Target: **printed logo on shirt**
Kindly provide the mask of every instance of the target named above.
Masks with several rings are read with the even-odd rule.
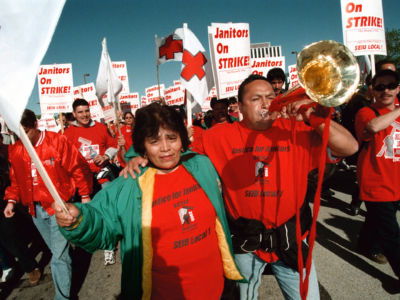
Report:
[[[182,232],[186,232],[194,229],[198,226],[197,225],[195,222],[196,220],[193,211],[194,207],[184,206],[178,210],[178,214],[182,225]]]
[[[88,161],[90,162],[91,161],[99,154],[99,145],[95,144],[96,145],[82,145],[79,150],[84,158]]]
[[[255,181],[257,182],[261,182],[266,183],[270,181],[268,179],[269,175],[269,169],[270,165],[267,163],[262,161],[258,161],[255,165]]]
[[[51,158],[43,161],[43,164],[46,166],[53,166],[54,164],[55,159],[52,157]]]
[[[31,174],[32,178],[33,186],[37,186],[38,184],[38,172],[33,162],[31,164]]]
[[[400,161],[400,124],[396,122],[391,123],[392,127],[393,127],[391,133],[385,137],[384,141],[383,139],[383,144],[380,150],[377,154],[376,156],[379,157],[383,157],[386,159],[391,159],[395,162]]]

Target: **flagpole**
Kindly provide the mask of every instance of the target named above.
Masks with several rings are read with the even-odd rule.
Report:
[[[157,79],[158,89],[159,97],[161,101],[164,105],[166,104],[165,101],[165,99],[161,97],[160,87],[159,72],[159,66],[158,62],[157,51],[155,51],[155,57],[156,69]],[[158,37],[156,33],[155,36],[155,44],[157,49],[157,45],[156,41]]]
[[[30,141],[23,128],[20,124],[19,131],[21,140],[33,162],[41,177],[46,186],[54,200],[62,209],[65,214],[70,215],[70,214],[66,207],[64,202],[59,195],[55,187],[43,165]]]
[[[118,94],[115,98],[113,84],[112,80],[111,67],[109,64],[107,64],[109,85],[110,85],[111,89],[112,97],[114,97],[114,101],[112,102],[114,107],[115,119],[115,125],[118,130],[119,135],[121,135],[121,129],[120,131],[118,112],[119,107],[118,98]],[[106,96],[110,97],[109,92],[108,90],[108,95]],[[108,53],[108,49],[107,52],[108,57],[109,57]]]
[[[187,126],[192,126],[192,109],[191,96],[189,92],[189,96],[191,97],[188,97],[188,92],[185,88],[185,98],[187,114]]]
[[[371,57],[371,69],[372,75],[370,76],[374,77],[376,72],[375,65],[375,58],[373,54],[369,57]]]

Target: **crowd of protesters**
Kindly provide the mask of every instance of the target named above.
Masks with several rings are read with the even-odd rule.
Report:
[[[1,281],[7,281],[16,267],[27,273],[31,286],[40,283],[43,270],[32,255],[23,231],[18,231],[17,222],[23,222],[44,239],[43,247],[52,254],[51,268],[55,289],[55,299],[71,299],[71,243],[91,253],[99,249],[104,250],[105,265],[114,264],[117,247],[121,248],[122,273],[121,294],[122,299],[257,299],[263,271],[269,264],[286,299],[299,299],[307,294],[307,299],[319,299],[318,279],[313,260],[307,261],[307,255],[312,246],[309,241],[313,218],[309,205],[316,190],[316,169],[323,154],[327,162],[326,179],[340,167],[352,175],[352,200],[348,213],[359,214],[361,202],[365,202],[366,216],[358,241],[359,252],[377,263],[389,263],[396,277],[400,277],[400,234],[396,216],[400,194],[400,135],[399,78],[395,64],[390,61],[382,61],[376,65],[376,75],[370,76],[349,102],[334,110],[319,105],[311,107],[309,98],[289,104],[280,111],[270,112],[268,108],[275,97],[284,92],[286,77],[281,68],[271,69],[267,76],[251,75],[240,84],[237,97],[225,99],[211,98],[211,111],[195,113],[192,127],[186,128],[184,107],[169,107],[160,103],[153,103],[133,113],[127,111],[115,125],[109,126],[91,119],[89,104],[85,99],[74,100],[72,113],[65,116],[63,132],[38,131],[36,116],[32,111],[25,110],[21,123],[67,209],[68,213],[55,203],[21,141],[6,147],[0,139],[1,195],[3,212],[0,217],[0,256],[2,272]],[[326,149],[322,149],[325,124],[329,124]],[[309,284],[301,284],[300,273],[302,267]],[[322,194],[330,192],[329,185],[324,183]],[[123,176],[117,178],[124,166]]]

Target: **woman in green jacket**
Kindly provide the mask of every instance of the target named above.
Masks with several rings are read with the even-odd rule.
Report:
[[[70,215],[65,214],[57,207],[56,217],[62,232],[67,239],[90,252],[100,249],[112,249],[121,242],[122,276],[121,292],[124,299],[220,299],[222,292],[225,278],[236,280],[243,279],[233,260],[231,240],[225,214],[218,175],[208,158],[188,151],[189,141],[182,117],[172,108],[155,103],[137,111],[135,127],[133,133],[133,145],[137,153],[149,159],[149,167],[143,169],[137,179],[120,177],[102,191],[88,204],[67,204]]]

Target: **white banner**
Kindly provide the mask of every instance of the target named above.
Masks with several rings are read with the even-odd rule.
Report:
[[[0,112],[5,120],[9,128],[17,134],[19,134],[19,126],[21,117],[32,91],[39,66],[46,52],[66,0],[55,1],[51,0],[39,0],[35,1],[27,0],[2,0],[0,6],[0,91]]]
[[[242,81],[249,76],[251,72],[250,57],[250,41],[249,24],[245,23],[227,24],[213,23],[208,28],[210,51],[212,60],[213,72],[218,98],[225,98],[237,95],[238,88]]]
[[[251,68],[252,74],[258,74],[263,76],[266,77],[269,70],[273,68],[281,68],[284,72],[285,70],[285,58],[286,57],[283,56],[279,57],[274,57],[256,58],[252,58],[251,61]]]
[[[184,88],[180,85],[175,85],[165,89],[164,93],[165,99],[167,105],[180,105],[184,104]]]
[[[156,101],[160,100],[159,93],[159,91],[162,98],[163,96],[164,98],[164,92],[165,88],[164,84],[160,84],[160,92],[159,90],[158,85],[156,85],[149,87],[145,89],[146,97],[146,104],[149,104]]]
[[[78,99],[79,98],[85,99],[89,104],[90,111],[91,117],[93,120],[100,121],[100,119],[105,117],[104,116],[103,111],[97,98],[94,83],[87,83],[89,84],[82,85],[75,87],[74,88],[74,100]]]
[[[293,87],[299,83],[298,79],[298,75],[297,71],[296,64],[292,65],[290,65],[288,66],[289,80],[289,89],[293,88]]]
[[[42,114],[50,114],[62,112],[72,112],[73,92],[73,87],[72,64],[54,64],[52,65],[41,65],[38,74],[38,85],[40,104]]]
[[[121,81],[122,85],[122,89],[120,93],[127,94],[129,94],[130,93],[128,76],[127,70],[127,66],[126,61],[115,61],[113,62],[112,63],[112,67],[119,80]]]
[[[383,17],[382,0],[341,0],[342,22],[344,44],[352,51],[354,55],[387,55],[386,46],[384,21]]]

